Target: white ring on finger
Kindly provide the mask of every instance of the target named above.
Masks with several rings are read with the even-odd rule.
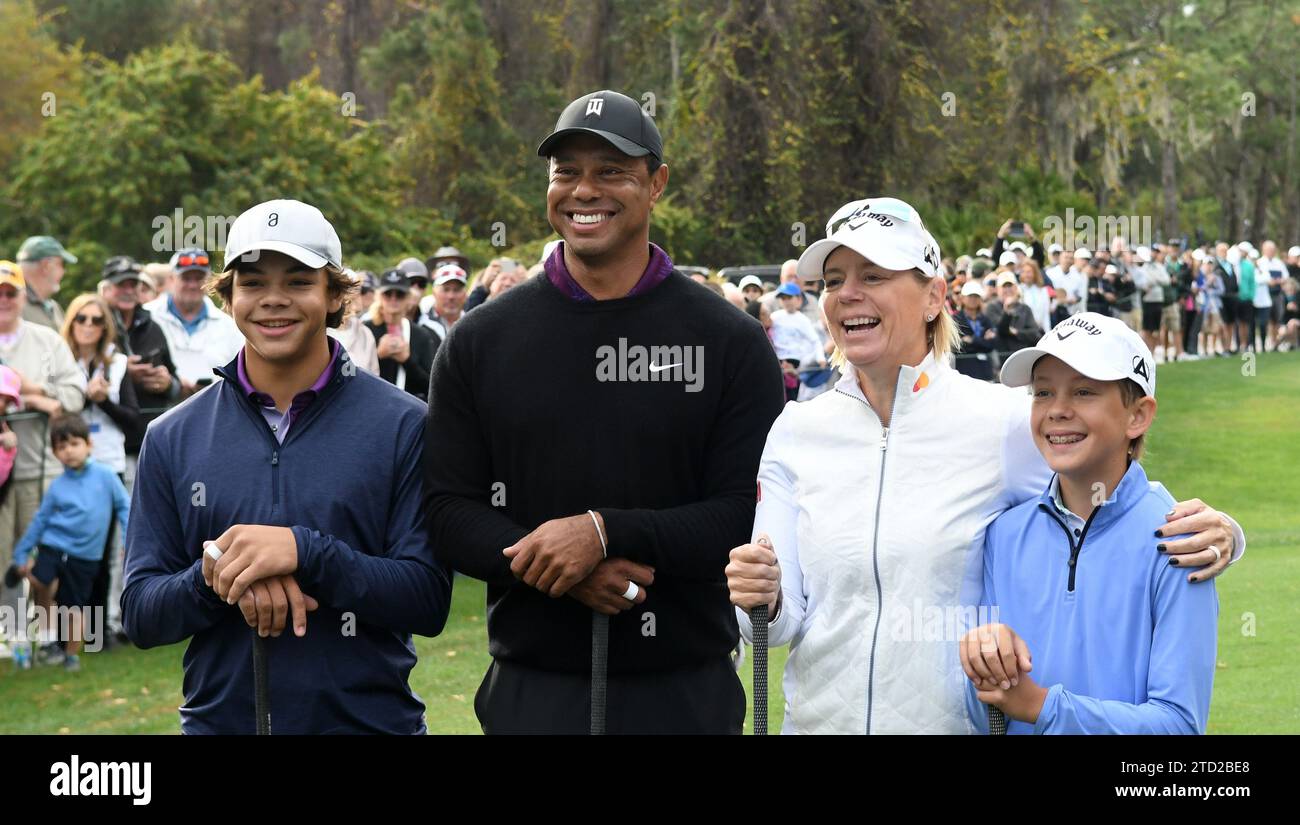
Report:
[[[640,589],[635,582],[629,581],[627,590],[623,594],[623,598],[629,601],[635,601],[636,597],[640,594]]]
[[[1215,545],[1211,545],[1207,548],[1214,553],[1215,557],[1215,563],[1218,563],[1221,559],[1221,551]]]

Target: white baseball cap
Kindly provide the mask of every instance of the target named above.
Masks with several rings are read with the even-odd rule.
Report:
[[[1088,260],[1092,258],[1092,254],[1088,247],[1084,246],[1080,246],[1074,250],[1073,256],[1084,260]]]
[[[1082,312],[1063,321],[1042,337],[1036,346],[1020,350],[1009,356],[1002,366],[1001,379],[1003,384],[1014,388],[1031,384],[1033,366],[1042,356],[1053,355],[1088,378],[1103,381],[1134,380],[1147,396],[1155,397],[1155,363],[1151,352],[1139,335],[1118,319],[1091,312]]]
[[[1028,254],[1028,247],[1021,242],[1012,242],[1008,247],[1009,250],[1013,252],[1020,252],[1023,254]]]
[[[1287,250],[1287,255],[1291,257],[1300,257],[1300,246],[1293,246]]]
[[[982,298],[984,294],[984,289],[982,284],[976,280],[969,280],[964,284],[960,293],[961,297],[972,296],[970,295],[978,296]]]
[[[1048,248],[1048,254],[1055,254],[1063,251],[1063,247],[1058,243],[1051,243]]]
[[[822,278],[826,259],[839,247],[847,246],[880,267],[898,271],[917,269],[930,278],[942,275],[939,245],[924,226],[917,211],[903,200],[887,197],[854,200],[837,210],[826,225],[827,237],[810,245],[799,258],[796,272],[802,280]]]
[[[342,254],[340,240],[332,225],[316,207],[296,200],[278,199],[261,203],[240,214],[231,226],[226,245],[223,271],[228,270],[247,254],[262,251],[276,251],[287,255],[316,270],[329,265],[342,270]]]
[[[742,278],[739,283],[738,288],[743,291],[746,287],[753,286],[763,289],[763,285],[761,280],[758,276],[750,274]]]
[[[998,262],[999,266],[1004,266],[1017,263],[1017,259],[1014,252],[1010,250],[1006,250],[1000,256]]]
[[[467,280],[467,275],[464,269],[455,264],[448,263],[441,266],[436,269],[433,275],[433,282],[434,286],[440,286],[450,281],[455,280],[460,281],[463,285]]]
[[[1118,274],[1118,268],[1113,264],[1107,264],[1104,270],[1105,274]]]
[[[1198,248],[1192,251],[1192,256],[1195,261],[1200,262],[1204,260],[1206,256],[1205,252],[1202,249]]]
[[[1139,260],[1144,263],[1150,263],[1152,260],[1151,248],[1144,246],[1138,246],[1135,251]]]
[[[997,286],[1009,285],[1020,285],[1015,275],[1008,271],[998,276],[996,283]]]
[[[975,257],[980,258],[991,258],[991,250],[988,248],[980,248],[975,252]]]

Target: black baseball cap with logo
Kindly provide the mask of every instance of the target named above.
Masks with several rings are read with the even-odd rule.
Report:
[[[392,290],[396,290],[409,291],[411,286],[410,281],[406,273],[399,269],[394,268],[384,272],[380,278],[376,289],[381,292]]]
[[[603,90],[584,95],[573,101],[563,110],[552,133],[546,137],[538,147],[538,156],[550,157],[556,144],[567,136],[585,133],[601,137],[625,155],[636,157],[651,155],[662,162],[663,156],[662,138],[654,121],[635,100],[618,92]]]

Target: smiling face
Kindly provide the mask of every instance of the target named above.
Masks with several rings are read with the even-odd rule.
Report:
[[[343,296],[329,296],[328,273],[323,269],[312,269],[297,260],[278,252],[263,251],[256,262],[241,264],[234,276],[229,310],[249,347],[266,362],[285,364],[302,358],[320,346],[319,340],[324,334],[327,314],[339,310]]]
[[[205,284],[209,275],[208,270],[196,269],[180,271],[172,282],[172,295],[174,303],[181,312],[188,313],[197,311],[205,294]]]
[[[11,333],[17,324],[25,302],[25,295],[11,284],[2,284],[0,288],[0,331]]]
[[[93,301],[89,301],[80,307],[75,313],[71,327],[72,334],[75,344],[80,348],[92,350],[96,347],[105,333],[107,320],[97,303]]]
[[[453,279],[433,288],[433,293],[435,304],[435,309],[438,315],[443,318],[455,318],[459,316],[467,297],[465,286],[461,281]]]
[[[139,298],[138,293],[139,281],[131,278],[110,286],[108,296],[112,306],[121,312],[132,312],[137,305]]]
[[[565,242],[566,248],[580,259],[596,263],[626,251],[629,246],[648,243],[649,213],[661,195],[668,179],[668,167],[660,166],[653,175],[648,172],[646,157],[629,157],[595,135],[581,134],[567,138],[557,146],[550,160],[550,181],[547,192],[548,221]]]
[[[1126,466],[1130,442],[1146,432],[1154,416],[1156,404],[1154,398],[1143,396],[1126,405],[1119,381],[1101,381],[1088,378],[1054,356],[1043,356],[1033,367],[1031,423],[1036,445],[1053,471],[1067,478],[1088,484],[1115,478],[1123,473]]]
[[[828,257],[824,266],[825,293],[822,304],[827,326],[838,349],[851,364],[861,369],[896,369],[904,364],[915,365],[921,362],[929,348],[927,337],[927,316],[936,316],[941,312],[946,285],[942,278],[924,278],[913,271],[886,270],[846,246],[840,246]]]

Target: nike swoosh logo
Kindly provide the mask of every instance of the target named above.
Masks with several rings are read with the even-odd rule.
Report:
[[[1058,340],[1064,340],[1077,332],[1077,328],[1076,330],[1072,330],[1067,334],[1063,334],[1059,331],[1057,332]]]
[[[659,372],[676,367],[682,366],[679,362],[674,364],[670,364],[660,366],[651,364],[648,369],[653,373]]]

